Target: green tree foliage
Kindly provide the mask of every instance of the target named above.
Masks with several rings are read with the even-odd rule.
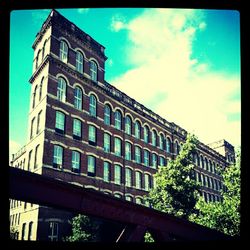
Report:
[[[240,235],[240,181],[241,183],[240,174],[240,163],[241,155],[239,150],[236,159],[236,163],[226,168],[225,171],[222,171],[223,183],[225,187],[224,192],[222,189],[221,192],[223,198],[223,202],[218,202],[206,203],[201,196],[196,206],[198,214],[190,216],[190,220],[202,225],[215,229],[229,235],[233,236]]]
[[[98,235],[99,226],[98,222],[91,218],[87,216],[79,214],[70,221],[70,223],[72,226],[72,235],[65,238],[65,241],[74,242],[91,242],[98,241],[99,233]]]
[[[199,185],[194,179],[194,166],[192,157],[196,152],[197,138],[193,135],[188,134],[186,140],[186,141],[183,145],[179,154],[175,159],[168,162],[167,166],[159,167],[158,172],[154,176],[155,180],[155,184],[154,188],[150,190],[149,196],[145,198],[150,202],[155,209],[183,218],[187,219],[191,214],[195,212],[194,208],[196,203],[198,199],[198,191]]]
[[[154,241],[154,240],[151,234],[147,231],[146,232],[144,236],[144,242],[149,243],[155,242]]]

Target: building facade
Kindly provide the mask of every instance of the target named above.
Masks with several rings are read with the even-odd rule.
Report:
[[[175,124],[161,117],[105,81],[105,63],[106,59],[104,47],[56,11],[52,10],[42,26],[32,46],[34,50],[33,73],[30,79],[31,87],[28,142],[17,154],[13,155],[12,166],[62,180],[89,188],[133,202],[146,205],[143,198],[154,185],[153,174],[157,171],[157,167],[166,165],[169,160],[175,158],[186,138],[187,131]],[[53,209],[18,201],[10,200],[10,224],[17,227],[19,232],[18,239],[43,240],[57,240],[61,237],[59,231],[63,234],[60,228],[70,218],[69,214],[55,213]],[[198,152],[194,157],[195,169],[195,179],[202,183],[201,192],[207,202],[220,201],[221,197],[219,191],[222,187],[222,180],[217,170],[220,167],[224,168],[235,161],[234,146],[224,140],[207,146],[199,141]],[[49,233],[44,235],[39,228],[47,228]]]

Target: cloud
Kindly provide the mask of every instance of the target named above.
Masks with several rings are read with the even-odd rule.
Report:
[[[200,11],[192,10],[150,9],[128,22],[122,27],[128,31],[128,37],[130,42],[125,51],[125,60],[132,64],[134,67],[123,74],[112,79],[110,82],[130,96],[169,121],[174,122],[188,131],[196,134],[203,143],[209,143],[223,138],[235,145],[240,145],[240,120],[229,121],[228,117],[235,112],[240,114],[240,100],[230,101],[229,96],[236,92],[240,92],[240,77],[227,75],[220,72],[212,72],[207,63],[200,63],[198,59],[192,57],[192,44],[195,38],[196,34],[206,28],[204,17]]]
[[[78,11],[77,12],[81,14],[87,13],[89,10],[89,8],[80,8],[76,10]]]
[[[126,28],[126,22],[124,16],[120,15],[121,14],[118,14],[114,15],[111,19],[111,23],[110,27],[111,31],[117,32],[121,30],[122,29]]]
[[[21,145],[19,143],[12,140],[9,140],[9,160],[10,162],[12,158],[12,154],[18,153],[17,152],[21,147]]]

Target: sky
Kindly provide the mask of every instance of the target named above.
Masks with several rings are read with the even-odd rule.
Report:
[[[232,10],[178,9],[156,8],[91,8],[87,9],[56,9],[64,16],[105,47],[105,53],[108,58],[105,65],[105,80],[170,122],[174,122],[189,132],[194,133],[200,141],[206,144],[223,139],[237,147],[241,145],[241,91],[240,38],[240,16],[239,12]],[[9,117],[9,136],[10,154],[16,152],[19,148],[27,143],[28,119],[31,86],[29,82],[32,72],[33,51],[32,46],[38,31],[51,10],[17,10],[11,12],[10,27]]]

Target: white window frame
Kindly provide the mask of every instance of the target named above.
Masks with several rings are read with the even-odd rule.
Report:
[[[67,101],[66,100],[66,85],[67,85],[65,80],[61,77],[58,78],[57,87],[57,99],[63,102]]]
[[[111,164],[109,162],[105,161],[103,163],[103,180],[106,182],[110,182],[111,180]]]
[[[60,130],[64,132],[65,130],[65,114],[60,111],[56,111],[56,115],[55,128]]]
[[[60,42],[60,54],[59,56],[61,61],[64,61],[62,62],[67,63],[68,59],[68,46],[66,42],[62,40]]]
[[[96,158],[93,156],[89,155],[87,159],[88,159],[88,173],[90,173],[94,175],[96,174]]]
[[[126,116],[125,121],[125,132],[129,135],[131,135],[132,128],[131,130],[132,126],[132,121],[130,117],[128,116]]]
[[[125,184],[127,187],[131,187],[132,185],[132,170],[130,168],[126,168],[125,171]]]
[[[132,160],[132,147],[131,143],[127,142],[125,142],[125,159],[128,160]]]
[[[81,73],[83,73],[83,55],[80,51],[76,51],[76,70]]]
[[[62,147],[58,145],[54,145],[53,158],[53,163],[59,165],[59,167],[62,166],[63,160],[63,147]]]
[[[137,146],[135,146],[135,162],[140,164],[141,162],[141,148]]]
[[[92,116],[96,117],[97,115],[97,97],[96,99],[95,95],[91,94],[89,98],[89,114]]]
[[[109,105],[105,105],[104,110],[104,124],[109,125],[111,125],[111,109]],[[108,114],[107,112],[108,109]]]
[[[50,230],[48,231],[52,234],[48,234],[48,238],[52,241],[58,241],[58,236],[59,226],[57,222],[49,222],[49,226]]]
[[[72,151],[72,169],[79,171],[80,171],[80,157],[81,157],[79,152],[75,151]]]
[[[145,166],[149,166],[150,162],[149,164],[149,151],[148,150],[144,150],[144,164]]]
[[[116,112],[115,110],[115,128],[116,128],[120,130],[122,129],[122,116],[121,112],[117,110]]]
[[[104,133],[103,138],[104,136],[103,141],[103,146],[104,152],[110,153],[111,151],[111,138],[110,134],[106,133]]]
[[[119,138],[115,137],[114,140],[114,152],[116,156],[121,156],[122,154],[122,140]]]
[[[138,139],[142,138],[141,137],[141,126],[139,122],[137,121],[136,120],[135,127],[135,137]]]
[[[91,80],[96,81],[97,81],[97,73],[98,67],[96,63],[96,61],[95,63],[92,59],[90,62],[90,74]]]
[[[80,120],[75,118],[73,120],[73,135],[77,136],[81,138],[82,134],[81,133],[81,127],[82,125]]]
[[[92,125],[89,125],[88,138],[89,141],[96,143],[96,127]]]
[[[74,90],[74,107],[79,110],[82,110],[82,98],[83,94],[82,96],[82,91],[80,87],[76,86],[76,88]]]

